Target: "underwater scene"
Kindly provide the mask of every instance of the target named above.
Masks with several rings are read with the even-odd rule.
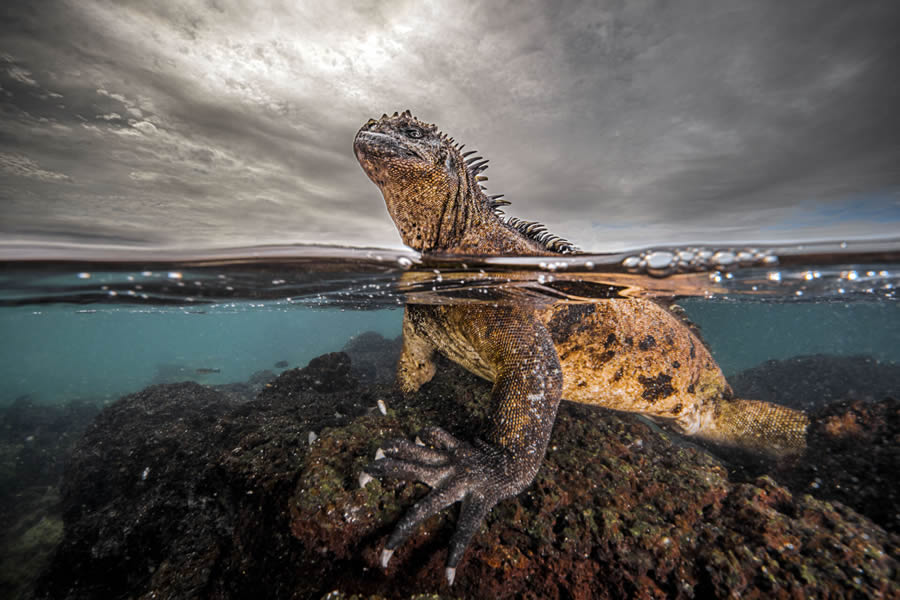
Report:
[[[5,0],[0,25],[0,600],[135,600],[708,599],[900,599],[900,51],[898,0],[628,0],[274,2],[264,0]]]
[[[303,246],[216,250],[184,257],[171,252],[68,250],[65,262],[34,246],[9,248],[0,275],[0,458],[2,462],[0,589],[9,598],[390,598],[435,597],[512,598],[897,597],[900,530],[900,366],[897,244],[842,244],[777,247],[665,247],[621,254],[524,258],[426,257],[403,251]],[[563,371],[562,397],[549,440],[532,483],[495,504],[478,524],[449,578],[446,569],[467,504],[434,511],[392,545],[397,520],[430,493],[418,468],[447,458],[414,452],[491,436],[492,384],[450,346],[436,349],[433,372],[416,390],[403,387],[404,317],[423,311],[462,311],[461,336],[485,314],[510,331],[537,315],[551,333]],[[690,432],[678,419],[720,374],[727,379],[726,401],[707,413],[713,427]],[[719,418],[745,399],[767,407],[735,421]],[[613,391],[649,363],[654,374],[621,397]],[[631,305],[638,311],[608,331],[609,310],[628,312]],[[599,391],[579,363],[615,382]],[[382,465],[413,452],[398,472]],[[639,319],[670,320],[666,330]],[[489,336],[506,340],[499,326]]]

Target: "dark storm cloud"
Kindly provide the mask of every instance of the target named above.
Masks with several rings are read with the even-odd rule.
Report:
[[[491,158],[491,191],[506,192],[515,202],[510,213],[539,220],[591,250],[652,243],[805,237],[887,235],[896,231],[900,200],[900,80],[896,77],[900,4],[893,2],[660,2],[358,3],[339,9],[299,3],[77,0],[72,2],[12,2],[0,26],[0,231],[7,236],[99,237],[198,246],[295,241],[389,246],[399,243],[377,193],[359,169],[349,149],[354,132],[369,117],[408,108]],[[852,206],[875,202],[888,210],[853,213]]]

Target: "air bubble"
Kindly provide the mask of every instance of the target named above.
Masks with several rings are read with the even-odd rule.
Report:
[[[675,259],[673,252],[663,251],[655,251],[646,255],[646,263],[648,268],[652,270],[665,270],[670,269]]]
[[[733,252],[727,251],[718,251],[711,257],[713,262],[717,265],[722,266],[729,266],[733,264],[736,260],[736,256]]]
[[[622,261],[622,266],[628,269],[636,268],[640,265],[641,261],[640,257],[636,256],[629,256]]]

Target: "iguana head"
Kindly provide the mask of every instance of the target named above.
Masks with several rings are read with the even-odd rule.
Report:
[[[571,243],[548,232],[540,223],[504,216],[500,207],[510,204],[499,195],[487,196],[481,183],[487,179],[482,173],[487,167],[487,160],[480,156],[468,157],[476,151],[463,152],[463,146],[439,131],[435,125],[420,121],[407,110],[403,114],[383,115],[379,120],[371,119],[358,131],[354,141],[355,154],[367,175],[381,190],[389,212],[405,244],[421,252],[468,252],[472,250],[482,254],[514,253],[521,254],[570,253],[578,250]]]
[[[354,143],[355,154],[367,175],[381,190],[389,212],[396,225],[405,244],[419,251],[437,251],[453,247],[458,241],[474,212],[487,209],[489,200],[479,192],[479,167],[466,163],[460,151],[461,147],[431,124],[424,123],[406,111],[402,114],[384,115],[378,120],[370,119],[357,133]]]

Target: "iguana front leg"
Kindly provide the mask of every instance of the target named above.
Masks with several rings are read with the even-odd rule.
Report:
[[[402,393],[409,394],[416,392],[423,385],[432,379],[435,373],[435,364],[433,358],[436,349],[427,338],[417,332],[410,315],[410,311],[408,307],[404,314],[402,333],[403,344],[401,354],[398,362],[396,384]]]
[[[427,518],[453,503],[463,501],[456,531],[450,543],[446,574],[448,582],[452,583],[458,563],[481,522],[498,501],[517,494],[532,482],[545,453],[561,395],[563,373],[549,332],[527,309],[456,306],[451,307],[416,307],[416,329],[452,359],[477,372],[488,372],[493,375],[492,406],[489,422],[480,437],[470,442],[462,441],[437,427],[422,433],[426,445],[417,445],[405,440],[395,440],[386,444],[376,460],[364,469],[372,475],[423,481],[432,488],[429,494],[414,505],[399,522],[386,543],[381,562],[385,567],[393,552]]]

